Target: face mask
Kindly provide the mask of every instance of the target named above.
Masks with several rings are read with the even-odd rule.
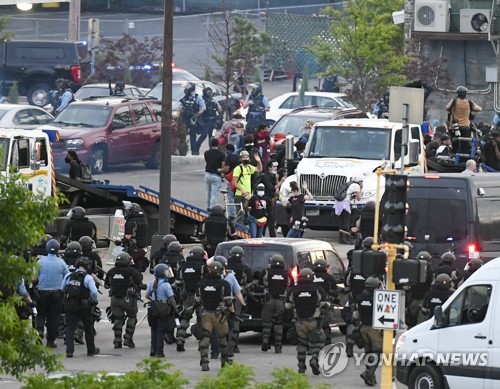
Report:
[[[65,161],[66,163],[70,163],[70,159],[67,157],[66,156]]]
[[[248,160],[242,160],[242,164],[246,165],[249,164],[250,161]]]
[[[265,192],[263,191],[257,191],[257,195],[262,197],[263,196]]]
[[[277,170],[271,170],[272,175],[273,174],[277,174]]]

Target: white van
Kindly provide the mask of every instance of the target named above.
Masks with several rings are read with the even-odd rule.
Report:
[[[491,389],[500,388],[500,257],[492,260],[478,270],[449,298],[443,306],[436,308],[434,317],[401,335],[396,346],[397,365],[396,370],[397,380],[411,388]]]

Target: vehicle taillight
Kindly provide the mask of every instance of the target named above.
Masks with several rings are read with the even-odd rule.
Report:
[[[73,65],[72,67],[71,65],[71,74],[74,82],[79,82],[81,81],[81,66],[77,65]]]
[[[290,272],[291,276],[294,281],[294,284],[297,284],[298,278],[298,268],[296,267],[292,267],[291,271]]]
[[[468,247],[468,259],[469,261],[473,259],[479,259],[480,257],[477,245],[475,243],[471,243]]]

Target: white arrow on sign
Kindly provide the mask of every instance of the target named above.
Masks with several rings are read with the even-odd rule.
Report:
[[[399,315],[400,295],[400,291],[384,290],[375,290],[374,294],[373,305],[372,327],[378,329],[382,329],[395,330],[399,328]]]

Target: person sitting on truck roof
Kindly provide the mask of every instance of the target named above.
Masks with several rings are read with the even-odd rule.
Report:
[[[441,156],[451,156],[452,152],[451,143],[451,139],[449,135],[445,134],[441,136],[441,144],[436,151],[436,157]]]
[[[74,150],[69,150],[65,158],[65,162],[69,164],[70,166],[69,173],[69,177],[72,179],[76,180],[80,180],[82,175],[81,166],[81,162],[77,154]]]

